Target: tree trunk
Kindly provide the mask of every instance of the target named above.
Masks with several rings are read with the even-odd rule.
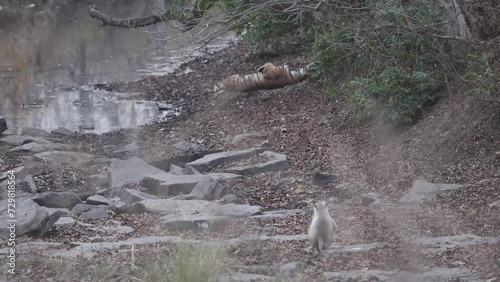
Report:
[[[446,25],[447,36],[463,39],[463,41],[455,40],[448,41],[453,52],[457,54],[462,54],[467,53],[469,48],[466,42],[472,39],[472,35],[466,21],[465,15],[458,4],[456,0],[439,0],[439,1],[443,7],[443,11],[445,19],[449,20]]]

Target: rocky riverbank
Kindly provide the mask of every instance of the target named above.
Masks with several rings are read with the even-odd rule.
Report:
[[[344,97],[329,98],[320,81],[309,80],[286,88],[247,94],[215,94],[212,87],[227,75],[252,73],[266,61],[289,65],[292,70],[306,64],[303,58],[290,55],[276,58],[258,58],[250,55],[245,45],[238,44],[207,58],[200,58],[183,66],[174,74],[131,82],[96,86],[109,91],[142,93],[144,99],[171,102],[184,106],[185,114],[170,121],[102,134],[79,134],[61,129],[51,133],[26,128],[21,136],[2,136],[0,140],[1,152],[0,171],[16,170],[18,214],[26,211],[23,224],[25,235],[17,237],[19,257],[32,252],[48,256],[74,257],[79,254],[95,259],[86,266],[93,267],[110,257],[109,250],[121,250],[112,258],[117,265],[130,260],[129,244],[136,244],[139,254],[157,253],[153,246],[175,249],[186,243],[204,243],[228,246],[227,255],[233,262],[229,272],[237,282],[288,276],[299,281],[353,281],[357,278],[378,281],[413,279],[417,275],[448,281],[483,281],[500,276],[500,227],[498,155],[495,151],[499,144],[489,144],[487,157],[462,157],[458,161],[433,167],[428,151],[412,144],[424,134],[414,130],[430,122],[428,118],[415,127],[399,133],[374,123],[352,127],[353,110]],[[305,236],[312,214],[311,203],[321,199],[327,201],[332,215],[339,227],[338,238],[322,258],[308,250]],[[23,268],[18,269],[22,281],[49,281],[52,276],[57,281],[69,281],[48,264],[41,268],[30,267],[26,256]],[[117,269],[113,263],[107,272],[93,281],[110,279]],[[2,252],[6,252],[6,242],[2,241]],[[446,111],[441,103],[436,109]],[[450,98],[446,103],[459,103]]]

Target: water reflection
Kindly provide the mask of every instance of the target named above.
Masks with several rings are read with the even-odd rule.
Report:
[[[35,1],[35,7],[24,8],[32,2],[0,0],[0,77],[0,115],[6,116],[12,133],[16,133],[20,128],[29,126],[50,130],[60,126],[75,130],[85,128],[89,131],[99,133],[122,127],[139,125],[165,115],[166,111],[158,111],[158,105],[113,99],[111,94],[92,90],[81,86],[97,83],[134,80],[144,75],[160,75],[170,72],[180,64],[179,59],[192,52],[197,46],[189,46],[192,40],[187,36],[181,36],[172,26],[162,24],[134,30],[121,28],[104,27],[88,15],[87,7],[92,1],[64,0]],[[118,17],[130,17],[145,16],[168,6],[170,1],[165,0],[132,1],[126,0],[113,0],[109,1],[99,1],[98,6],[100,10]],[[206,51],[211,52],[222,48],[235,39],[231,34],[207,46]],[[163,43],[163,38],[173,38]],[[37,6],[41,1],[43,6]]]
[[[43,104],[31,105],[27,105],[20,111],[21,115],[7,115],[6,118],[10,121],[12,128],[34,127],[49,130],[55,129],[61,126],[67,128],[87,132],[103,133],[115,129],[133,127],[155,120],[163,119],[180,114],[177,108],[172,105],[157,102],[143,101],[119,100],[117,96],[104,91],[93,90],[89,89],[81,89],[77,90],[64,92],[57,96],[46,96]]]

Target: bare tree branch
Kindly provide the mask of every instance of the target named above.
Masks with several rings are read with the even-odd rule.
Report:
[[[162,16],[154,14],[149,16],[143,17],[124,19],[120,19],[111,17],[100,11],[93,5],[88,6],[88,11],[91,17],[101,20],[103,26],[109,25],[110,26],[128,28],[132,28],[143,27],[155,24],[161,22],[165,22],[166,18]]]

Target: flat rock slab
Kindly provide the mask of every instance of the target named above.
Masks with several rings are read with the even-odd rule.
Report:
[[[136,189],[125,189],[121,191],[120,195],[120,199],[127,204],[131,205],[137,202],[150,199],[158,199],[158,197],[154,195],[149,194]]]
[[[258,274],[252,274],[236,272],[232,272],[234,273],[228,273],[221,275],[221,276],[218,281],[221,282],[245,282],[264,281],[275,281],[275,277]]]
[[[186,175],[186,174],[183,169],[182,167],[172,164],[171,163],[168,173],[176,175]]]
[[[92,195],[86,199],[86,203],[88,204],[95,205],[113,205],[113,201],[101,195]]]
[[[373,249],[382,248],[386,246],[386,244],[382,243],[370,243],[366,244],[347,245],[343,246],[336,246],[334,245],[327,249],[323,251],[324,253],[331,254],[341,253],[352,252],[356,253],[359,252],[363,252],[368,251]]]
[[[69,151],[75,149],[75,146],[67,144],[55,143],[45,144],[33,143],[30,143],[15,147],[14,147],[10,149],[10,152],[19,152],[36,153],[40,153],[49,151],[60,150],[62,151],[67,150]]]
[[[470,245],[483,244],[494,244],[500,242],[500,237],[485,237],[469,234],[464,234],[460,235],[453,236],[431,237],[425,237],[417,238],[414,242],[421,245],[429,245],[429,247],[425,250],[432,253],[438,253],[450,248],[461,247]]]
[[[221,164],[230,162],[237,161],[255,156],[264,150],[260,148],[253,148],[245,150],[237,151],[229,151],[216,153],[212,154],[208,154],[201,158],[191,162],[187,163],[186,166],[192,167],[200,172],[205,172],[210,170],[216,166]]]
[[[50,133],[42,129],[27,127],[26,128],[22,128],[21,133],[23,135],[27,135],[35,137],[50,137],[54,136]]]
[[[225,188],[223,183],[218,181],[211,178],[207,178],[207,179],[202,180],[199,182],[197,184],[190,193],[189,195],[194,196],[198,199],[211,200],[216,199],[220,199],[222,196],[224,192]]]
[[[258,215],[251,217],[254,218],[281,218],[285,217],[294,216],[310,212],[303,209],[294,209],[292,210],[284,210],[264,211],[262,215]]]
[[[285,170],[289,168],[289,164],[286,155],[284,155],[269,151],[262,152],[260,155],[269,159],[269,161],[252,165],[235,167],[230,168],[222,170],[223,172],[244,175],[252,175],[260,173],[274,172],[281,171]]]
[[[176,175],[164,172],[157,174],[147,175],[142,179],[141,184],[142,186],[146,187],[148,192],[152,194],[156,194],[165,196],[172,195],[176,195],[181,192],[184,194],[189,194],[199,182],[204,181],[211,178],[205,175]]]
[[[58,128],[51,131],[52,134],[55,135],[71,136],[75,134],[75,132],[70,130],[66,128],[60,127],[58,127]]]
[[[70,217],[68,217],[64,216],[66,217],[61,217],[53,224],[56,226],[72,226],[76,224],[76,220]]]
[[[30,199],[23,199],[21,200],[17,199],[15,207],[15,218],[9,217],[8,204],[6,200],[0,202],[0,238],[8,239],[10,232],[7,228],[11,223],[15,223],[15,232],[17,236],[19,236],[30,233],[30,234],[43,235],[47,230],[46,226],[49,221],[49,214],[46,210]],[[15,222],[8,221],[13,219],[18,220]]]
[[[143,160],[137,157],[134,157],[129,159],[125,160],[114,159],[108,168],[108,172],[109,184],[110,188],[120,187],[124,185],[141,181],[146,175],[151,175],[162,174],[166,172],[153,166],[147,163]]]
[[[403,196],[400,200],[401,203],[410,204],[417,204],[434,197],[440,192],[448,191],[457,190],[463,187],[463,185],[453,184],[440,184],[430,183],[423,180],[415,180],[413,185],[409,192]]]
[[[160,199],[154,200],[146,200],[133,204],[142,206],[145,212],[155,213],[167,215],[176,215],[180,217],[195,215],[226,216],[232,218],[241,218],[259,214],[261,214],[261,207],[257,206],[230,204],[221,205],[217,203],[203,200],[182,200]]]
[[[64,245],[64,243],[48,242],[25,242],[27,243],[22,243],[16,244],[16,253],[26,253],[31,252],[44,251],[56,248],[58,248]],[[0,254],[4,255],[9,253],[9,248],[4,248],[0,249]]]
[[[208,176],[216,180],[224,182],[232,183],[243,179],[243,175],[231,173],[209,173],[205,175]]]
[[[328,279],[335,279],[346,280],[353,279],[355,282],[357,278],[365,279],[373,277],[378,278],[378,281],[394,282],[405,281],[419,282],[434,281],[449,281],[457,279],[461,279],[461,281],[485,281],[477,274],[473,273],[469,270],[465,268],[436,268],[420,273],[413,273],[404,271],[382,270],[357,270],[334,272],[325,272],[324,277]]]
[[[46,139],[38,137],[27,136],[21,135],[9,135],[2,138],[0,138],[0,145],[4,145],[16,147],[16,146],[20,146],[28,143],[49,144],[53,143],[52,142]]]
[[[397,271],[380,270],[372,269],[374,270],[367,269],[369,270],[352,270],[348,271],[330,272],[326,272],[323,274],[325,278],[330,279],[337,279],[333,281],[357,281],[358,278],[365,279],[372,278],[370,277],[375,277],[380,279],[376,281],[391,281],[392,277],[394,277],[397,273]]]
[[[168,242],[190,244],[200,244],[200,243],[216,245],[229,245],[247,241],[263,241],[267,240],[284,241],[307,240],[307,234],[287,235],[277,235],[271,236],[263,235],[247,234],[234,239],[214,240],[205,240],[187,239],[180,236],[148,236],[128,239],[123,241],[108,242],[90,243],[72,242],[76,247],[70,250],[47,250],[44,255],[52,256],[73,257],[78,255],[82,255],[86,257],[91,257],[94,255],[94,251],[98,251],[108,249],[115,249],[123,246],[138,245],[148,245]],[[19,244],[17,251],[24,253],[28,252],[31,250],[21,247],[25,244]],[[0,253],[6,253],[8,249],[4,248],[0,249]],[[344,248],[348,252],[353,248]]]
[[[101,227],[97,227],[91,228],[91,230],[101,232],[106,232],[124,234],[128,234],[134,232],[134,230],[132,227],[128,226],[99,226]]]
[[[204,231],[209,230],[214,231],[218,230],[222,226],[224,226],[231,221],[231,217],[227,216],[222,216],[206,215],[200,214],[202,215],[192,215],[184,216],[172,215],[162,216],[159,220],[160,225],[165,229],[171,231],[181,231],[185,230]]]
[[[44,192],[32,198],[33,201],[42,206],[50,208],[64,208],[71,209],[81,202],[80,197],[76,194],[72,192]]]
[[[34,155],[34,159],[46,161],[54,163],[64,163],[70,165],[74,167],[81,167],[85,166],[90,165],[95,161],[95,156],[90,154],[77,152],[67,151],[46,151],[48,152],[39,153]]]

